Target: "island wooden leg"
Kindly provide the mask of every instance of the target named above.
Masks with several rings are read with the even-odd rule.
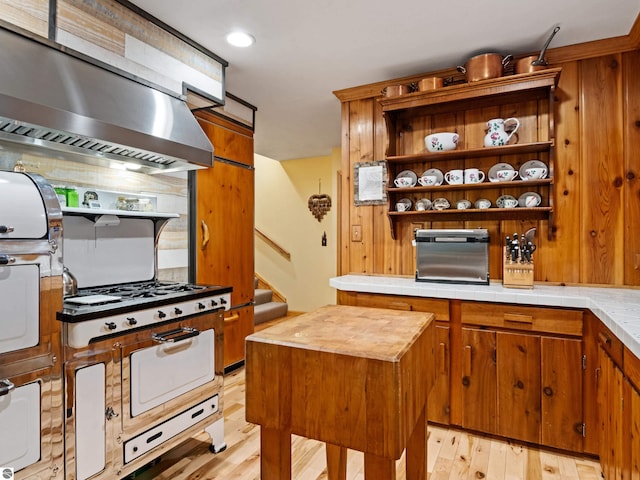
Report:
[[[327,443],[326,443],[327,475],[328,480],[346,480],[346,472],[347,452],[346,448]]]
[[[365,480],[396,480],[396,463],[394,459],[379,456],[371,454],[365,452],[364,457],[364,476]]]
[[[260,442],[261,446],[260,453],[260,478],[263,480],[291,480],[291,432],[261,427],[260,434]]]
[[[423,408],[406,447],[406,480],[427,480],[427,426],[425,414],[426,408]]]

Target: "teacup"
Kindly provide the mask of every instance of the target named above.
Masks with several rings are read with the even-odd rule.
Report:
[[[459,134],[452,132],[442,132],[429,135],[425,137],[425,146],[429,152],[438,152],[443,151],[454,150],[457,146],[459,138]]]
[[[471,203],[470,201],[465,199],[461,199],[456,202],[456,207],[458,210],[462,210],[467,209],[471,207]]]
[[[394,180],[394,184],[398,187],[400,188],[404,187],[408,187],[412,186],[413,182],[411,178],[409,177],[399,177]]]
[[[455,169],[449,171],[445,173],[444,178],[447,182],[449,184],[462,184],[464,179],[464,174],[462,169]]]
[[[422,211],[429,210],[431,207],[431,201],[427,199],[422,199],[417,202],[415,207],[417,211]]]
[[[534,195],[527,195],[524,200],[524,202],[525,206],[531,208],[536,207],[539,205],[540,201],[538,197]]]
[[[514,170],[500,170],[496,172],[496,178],[499,182],[510,181],[515,179],[518,175],[518,171]]]
[[[485,178],[485,173],[476,168],[469,168],[464,170],[464,184],[472,184],[479,183],[483,182]]]
[[[440,197],[433,200],[432,204],[432,208],[435,210],[443,210],[447,209],[451,206],[450,205],[449,201],[445,198]]]
[[[513,208],[517,207],[519,203],[517,199],[513,198],[507,198],[503,200],[503,208]]]
[[[434,175],[425,175],[427,176],[423,176],[418,179],[418,183],[423,186],[435,186],[437,185],[438,177]]]
[[[487,199],[478,199],[475,203],[475,207],[478,209],[487,209],[491,207],[491,201]]]
[[[547,169],[542,167],[534,167],[526,169],[525,170],[525,175],[524,180],[528,180],[541,179],[546,177],[547,173]]]
[[[407,204],[405,203],[399,202],[397,203],[396,204],[396,210],[399,212],[403,212],[407,210],[408,208]]]

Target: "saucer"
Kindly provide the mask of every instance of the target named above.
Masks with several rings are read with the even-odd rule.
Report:
[[[533,208],[539,206],[541,202],[541,197],[538,193],[534,192],[525,192],[520,196],[518,200],[520,207],[531,208]],[[527,200],[526,199],[530,196],[534,196],[537,200],[537,201],[535,205],[528,205],[526,204]],[[529,167],[527,168],[531,168],[533,167]]]
[[[521,178],[526,181],[527,180],[526,171],[527,169],[532,168],[546,168],[548,173],[548,168],[546,164],[538,160],[532,160],[526,162],[520,167],[519,172],[520,178]],[[544,178],[547,176],[543,177]]]
[[[410,170],[404,170],[397,174],[396,178],[407,177],[411,178],[412,182],[411,186],[415,186],[417,182],[417,177],[416,173]]]
[[[516,198],[510,195],[501,195],[496,201],[496,205],[500,208],[513,208],[518,205],[519,200],[516,200]],[[505,201],[509,199],[516,202],[516,205],[513,207],[509,207],[505,206]]]
[[[441,198],[438,198],[434,199],[432,205],[434,210],[445,210],[449,208],[450,208],[450,202],[445,198],[439,197]]]
[[[489,181],[494,183],[499,182],[498,178],[497,177],[497,172],[503,170],[514,170],[513,166],[507,163],[499,163],[490,168],[490,169],[487,176],[488,176]]]
[[[423,177],[426,176],[435,176],[437,177],[436,184],[434,185],[438,186],[442,185],[443,181],[443,174],[440,170],[435,168],[431,168],[431,169],[425,171],[422,175]]]

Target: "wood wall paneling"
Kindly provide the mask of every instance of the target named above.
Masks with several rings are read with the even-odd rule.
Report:
[[[623,76],[624,126],[624,244],[624,285],[640,285],[640,238],[638,234],[640,230],[640,181],[640,81],[640,51],[637,50],[623,54]]]
[[[18,3],[13,0],[0,0],[0,18],[4,21],[17,26],[42,37],[47,39],[48,33],[49,0],[22,0]]]
[[[623,180],[622,107],[621,96],[621,56],[616,54],[581,61],[581,98],[580,102],[581,120],[581,179],[582,203],[580,211],[583,223],[580,236],[583,247],[581,254],[581,283],[623,284],[623,196],[622,192]]]

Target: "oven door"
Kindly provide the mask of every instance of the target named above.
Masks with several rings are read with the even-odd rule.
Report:
[[[13,468],[18,478],[53,478],[61,466],[63,452],[62,441],[62,409],[58,399],[61,395],[61,381],[59,373],[55,374],[53,366],[32,372],[5,376],[0,371],[0,426],[0,466]]]
[[[55,313],[62,305],[62,280],[60,276],[41,277],[42,262],[49,262],[49,256],[15,255],[11,264],[3,264],[0,260],[0,362],[5,364],[52,353],[52,335],[59,332],[60,327],[55,320]],[[0,253],[0,259],[4,256]]]
[[[218,393],[222,389],[221,359],[216,351],[223,340],[222,331],[222,312],[213,312],[147,330],[135,336],[136,342],[123,345],[122,352],[122,383],[124,432],[126,437],[132,436],[174,416],[194,406]]]

